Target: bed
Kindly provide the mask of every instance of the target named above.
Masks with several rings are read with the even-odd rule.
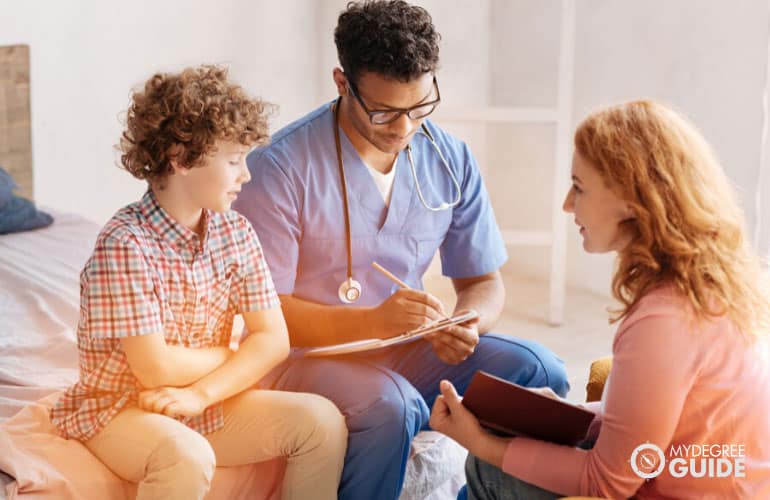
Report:
[[[0,470],[10,471],[3,459],[11,445],[3,444],[3,426],[20,421],[26,426],[36,417],[39,425],[35,432],[41,435],[53,430],[39,421],[60,390],[76,381],[78,361],[75,332],[79,311],[79,274],[90,253],[100,226],[79,216],[54,212],[54,223],[46,228],[0,236],[0,359],[0,421],[7,421],[0,425]],[[415,440],[407,469],[403,499],[437,499],[453,498],[464,481],[463,466],[465,451],[452,441],[436,432],[421,432]],[[63,475],[62,481],[81,480],[69,476],[65,469],[29,471],[25,466],[22,486],[4,473],[0,478],[3,487],[0,498],[25,498],[25,492],[51,482],[50,475]],[[260,472],[272,476],[273,483],[281,470],[279,465],[267,463],[260,470],[250,472],[250,480],[241,480],[239,488],[253,488]],[[74,459],[73,455],[88,451],[77,442],[67,442],[68,448],[62,448],[61,453]],[[121,487],[113,490],[111,498],[130,498],[132,489]],[[259,488],[267,497],[275,494],[275,486],[265,487],[263,483]],[[116,477],[107,477],[98,486],[108,489]],[[50,453],[54,446],[46,442],[45,451]],[[79,460],[90,460],[81,454]],[[221,474],[218,467],[215,482]],[[105,469],[102,474],[112,475]]]

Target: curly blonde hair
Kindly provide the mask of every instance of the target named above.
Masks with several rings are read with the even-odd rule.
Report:
[[[613,294],[622,306],[610,321],[623,319],[644,295],[658,286],[672,284],[689,299],[698,320],[726,315],[746,334],[767,333],[770,328],[768,292],[759,257],[745,238],[743,214],[730,183],[710,147],[693,125],[669,108],[651,101],[634,101],[605,109],[591,115],[578,126],[574,140],[576,151],[598,171],[609,188],[628,203],[635,215],[634,219],[622,223],[622,229],[630,234],[630,243],[619,253],[612,285]]]
[[[265,144],[269,137],[267,118],[273,108],[271,104],[252,98],[239,86],[227,81],[227,68],[211,65],[203,65],[195,68],[188,68],[179,73],[157,73],[146,82],[142,91],[134,92],[119,146],[122,167],[134,176],[162,189],[166,178],[173,173],[171,159],[189,169],[201,164],[205,156],[213,151],[217,140],[227,140],[248,146]]]

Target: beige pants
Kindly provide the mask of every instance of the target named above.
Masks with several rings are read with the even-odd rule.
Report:
[[[347,431],[343,417],[333,403],[319,396],[311,394],[258,390],[248,390],[224,402],[224,428],[204,436],[172,418],[131,407],[123,410],[100,432],[85,443],[89,450],[119,476],[138,485],[137,499],[202,499],[208,491],[216,465],[230,466],[254,463],[281,456],[287,457],[287,467],[282,487],[282,499],[336,499],[347,443]]]

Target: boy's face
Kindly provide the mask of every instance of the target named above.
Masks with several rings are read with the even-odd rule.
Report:
[[[246,164],[246,156],[251,148],[238,143],[221,140],[215,142],[215,150],[203,158],[203,164],[186,170],[180,180],[188,200],[197,206],[219,212],[228,211],[240,192],[242,184],[247,183],[251,177]]]

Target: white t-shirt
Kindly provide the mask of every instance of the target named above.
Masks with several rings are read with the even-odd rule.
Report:
[[[397,157],[388,173],[382,173],[367,164],[367,167],[373,178],[378,189],[383,197],[386,206],[389,207],[395,178],[395,174],[397,163]]]

